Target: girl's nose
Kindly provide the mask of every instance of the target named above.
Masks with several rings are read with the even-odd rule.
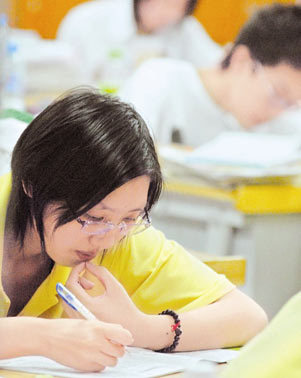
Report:
[[[122,239],[123,235],[120,231],[118,227],[107,232],[103,235],[91,235],[90,239],[90,243],[93,248],[103,249],[107,249],[112,247],[116,244]]]

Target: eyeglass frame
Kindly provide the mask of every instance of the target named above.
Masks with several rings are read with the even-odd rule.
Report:
[[[81,230],[88,235],[104,235],[111,231],[112,231],[117,228],[118,228],[120,233],[122,233],[124,229],[125,230],[124,235],[127,235],[131,230],[126,231],[128,226],[127,225],[124,221],[123,221],[118,224],[117,225],[112,222],[108,221],[95,221],[83,220],[79,217],[77,217],[76,220],[81,226]],[[143,214],[144,215],[139,215],[136,219],[140,218],[142,219],[141,223],[134,224],[132,227],[139,226],[143,226],[144,224],[144,228],[140,231],[133,233],[137,234],[144,231],[151,226],[152,222],[151,223],[151,219],[147,210],[145,210]],[[89,224],[101,224],[101,223],[106,225],[109,227],[100,232],[93,232],[91,233],[84,230]]]
[[[274,101],[274,105],[285,110],[292,110],[299,109],[301,106],[301,99],[296,101],[295,103],[290,104],[288,100],[284,97],[282,95],[278,94],[273,84],[269,78],[268,77],[264,69],[264,65],[260,62],[257,60],[254,61],[255,65],[255,71],[260,72],[265,81],[267,87],[269,91],[270,98]]]

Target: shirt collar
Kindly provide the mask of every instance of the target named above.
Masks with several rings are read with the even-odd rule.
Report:
[[[24,308],[19,315],[22,316],[31,316],[38,317],[50,308],[58,303],[59,301],[56,290],[56,284],[59,282],[65,284],[68,278],[72,268],[62,266],[55,264],[51,272],[48,276],[39,287]]]

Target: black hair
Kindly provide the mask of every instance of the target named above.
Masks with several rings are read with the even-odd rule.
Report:
[[[198,0],[187,0],[187,3],[185,13],[183,16],[186,16],[192,14],[197,6]],[[148,0],[133,0],[134,11],[134,15],[137,22],[139,22],[139,15],[138,8],[140,3]]]
[[[188,0],[187,6],[186,9],[186,13],[184,14],[188,15],[192,14],[196,8],[198,1],[199,0]]]
[[[242,28],[236,39],[232,48],[222,62],[221,66],[225,69],[229,67],[233,53],[238,45],[245,45],[249,50],[252,58],[258,61],[264,65],[274,66],[282,62],[289,64],[295,68],[301,68],[301,7],[296,5],[287,5],[275,4],[270,6],[266,6],[257,11]]]
[[[143,175],[150,176],[150,182],[146,209],[147,213],[159,198],[162,187],[162,176],[154,144],[147,127],[140,115],[129,105],[107,95],[103,95],[91,88],[80,88],[71,91],[52,103],[31,122],[21,135],[14,149],[12,159],[12,190],[9,204],[11,225],[16,238],[23,247],[27,227],[32,227],[35,222],[43,250],[45,246],[43,216],[47,205],[57,203],[60,207],[60,214],[57,220],[56,228],[75,219],[93,207],[114,190],[130,180]]]

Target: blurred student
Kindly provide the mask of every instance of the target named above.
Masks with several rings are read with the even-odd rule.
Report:
[[[221,57],[222,51],[221,47],[212,40],[198,21],[191,15],[197,4],[197,0],[102,0],[100,1],[89,1],[72,8],[63,20],[58,30],[57,38],[65,41],[73,46],[78,57],[78,62],[87,79],[98,80],[109,80],[113,77],[122,79],[128,75],[143,61],[151,57],[166,56],[189,61],[198,66],[203,66],[215,62]]]
[[[221,378],[297,378],[301,377],[301,292],[299,292],[285,305],[275,317],[264,331],[259,334],[241,350],[239,357],[230,363],[221,374]]]
[[[133,104],[142,115],[153,132],[156,140],[161,143],[169,143],[175,132],[182,143],[194,146],[199,145],[227,130],[246,130],[282,133],[301,132],[301,111],[291,112],[291,116],[284,119],[277,117],[287,110],[298,109],[301,97],[301,7],[294,5],[289,6],[273,5],[260,10],[246,23],[222,62],[209,68],[199,70],[189,63],[165,59],[158,59],[147,62],[139,68],[120,91],[121,98]]]

